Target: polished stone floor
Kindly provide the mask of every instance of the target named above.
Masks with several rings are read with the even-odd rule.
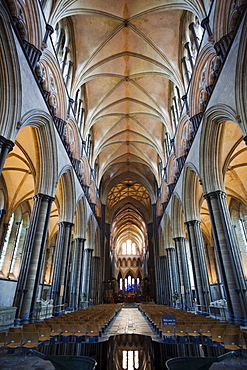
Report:
[[[106,341],[112,336],[122,334],[139,334],[149,336],[151,337],[153,341],[161,341],[161,339],[156,335],[151,326],[138,309],[137,307],[123,307],[112,323],[107,332],[102,337],[99,341]],[[25,356],[21,353],[9,354],[2,352],[0,355],[0,370],[19,370],[23,369],[30,370],[50,370],[54,369],[53,365],[49,361],[45,361],[33,355],[29,354]],[[230,369],[234,370],[247,369],[247,354],[236,357],[235,356],[220,363],[214,363],[210,368],[210,370],[225,370]]]

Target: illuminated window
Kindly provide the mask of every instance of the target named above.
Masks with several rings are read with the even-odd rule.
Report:
[[[17,233],[15,240],[15,243],[12,256],[12,259],[9,272],[12,274],[13,272],[15,262],[17,254],[20,238],[23,225],[23,219],[19,224],[18,226]]]
[[[136,244],[134,243],[132,243],[132,254],[135,255],[136,255]]]
[[[128,370],[132,370],[139,369],[139,351],[129,351],[123,350],[122,353],[122,368]]]
[[[137,278],[136,284],[138,292],[139,290],[140,292],[140,278]]]
[[[123,289],[123,279],[121,278],[120,277],[119,286],[120,291],[124,290]]]
[[[132,279],[130,275],[128,277],[128,291],[131,291],[132,289]]]
[[[128,370],[134,370],[134,355],[133,351],[128,351]]]
[[[130,255],[132,251],[132,245],[131,240],[128,239],[127,242],[127,254]]]
[[[127,351],[124,350],[122,353],[123,353],[123,357],[122,366],[123,369],[128,369],[128,362]]]
[[[134,367],[135,369],[139,369],[139,351],[135,350],[137,351],[134,351]]]
[[[132,278],[132,287],[134,291],[135,284],[135,280],[136,279]]]
[[[9,222],[6,235],[4,242],[4,243],[0,260],[0,270],[2,269],[5,257],[7,250],[8,245],[11,232],[13,224],[14,218],[14,213],[13,213],[9,221]]]

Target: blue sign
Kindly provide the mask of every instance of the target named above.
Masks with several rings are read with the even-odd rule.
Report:
[[[161,321],[162,319],[162,325],[176,325],[176,315],[162,315]]]

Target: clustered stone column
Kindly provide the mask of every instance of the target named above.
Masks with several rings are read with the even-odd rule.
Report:
[[[234,232],[226,199],[226,193],[220,190],[203,195],[207,202],[211,221],[214,240],[218,258],[218,262],[221,275],[223,282],[224,290],[229,311],[236,316],[245,319],[247,318],[246,305],[246,283],[244,277],[243,270],[239,258],[237,241]]]
[[[201,307],[202,310],[206,309],[207,310],[211,301],[208,274],[207,270],[205,252],[203,239],[200,225],[200,221],[196,220],[192,220],[185,223],[188,230],[189,242],[192,260],[192,266],[194,278],[196,293],[197,302]]]
[[[181,288],[182,303],[185,303],[187,307],[191,307],[192,305],[192,295],[190,278],[189,274],[188,261],[186,250],[186,241],[184,237],[176,237],[178,238],[174,238],[175,243],[175,247],[177,258],[177,263],[179,271],[180,282],[180,286],[185,288],[183,292]]]
[[[2,170],[4,166],[7,156],[10,151],[12,151],[13,147],[14,147],[14,143],[10,140],[7,139],[0,135],[0,175],[2,172]]]
[[[72,229],[73,225],[72,223],[63,221],[58,224],[59,228],[57,237],[55,253],[54,266],[52,282],[51,293],[50,297],[53,299],[53,305],[60,305],[65,303],[67,296],[67,285],[69,262],[69,258],[71,238]]]
[[[77,245],[78,260],[77,261],[77,268],[75,274],[75,282],[76,286],[75,293],[75,298],[74,300],[75,304],[79,305],[80,303],[80,299],[82,291],[81,291],[82,271],[83,259],[83,255],[85,239],[81,238],[77,238],[74,240],[74,244]]]
[[[17,307],[17,317],[23,317],[29,314],[35,308],[37,297],[43,266],[44,251],[46,242],[48,226],[50,215],[51,206],[54,198],[50,196],[42,194],[38,194],[33,197],[34,202],[30,218],[30,224],[24,246],[22,260],[19,277],[14,300],[14,306]]]
[[[166,249],[167,253],[167,258],[168,272],[169,270],[168,277],[168,283],[170,287],[170,294],[171,292],[170,298],[172,301],[172,295],[173,295],[176,290],[180,295],[180,287],[178,277],[179,276],[178,271],[178,267],[176,261],[176,255],[175,248],[173,247]],[[170,304],[172,304],[172,302],[171,300]]]
[[[89,289],[90,278],[91,266],[91,262],[93,249],[87,248],[84,249],[83,258],[82,279],[81,288],[82,293],[86,293],[86,297],[88,297]]]

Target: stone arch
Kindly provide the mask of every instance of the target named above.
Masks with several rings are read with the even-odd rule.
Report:
[[[96,229],[96,225],[95,220],[93,215],[91,215],[88,220],[86,234],[85,248],[92,249],[94,249],[95,245],[95,240],[96,234],[95,236]]]
[[[48,89],[47,90],[51,97],[53,93],[56,103],[56,108],[55,115],[63,120],[67,120],[68,97],[67,97],[65,89],[64,84],[58,64],[54,57],[47,48],[43,53],[39,61],[38,67],[36,68],[39,79],[44,90]],[[46,76],[47,81],[42,81],[42,65],[45,70]],[[52,75],[52,81],[50,75]]]
[[[60,213],[59,215],[60,221],[73,222],[75,210],[76,209],[75,200],[75,186],[74,179],[73,170],[71,166],[65,166],[62,170],[59,176],[59,179],[57,189],[57,198],[59,198],[60,209]]]
[[[172,224],[173,238],[180,237],[184,237],[185,233],[184,226],[184,218],[182,205],[180,199],[174,194],[173,193],[172,200],[172,207],[171,209],[172,213],[171,218],[172,220]]]
[[[247,14],[245,11],[245,15],[243,21],[243,28],[241,34],[241,41],[238,52],[238,57],[236,71],[236,81],[235,85],[236,103],[236,109],[239,116],[239,123],[242,128],[245,137],[247,138],[247,77],[246,73],[247,57]],[[244,140],[247,141],[247,139]]]
[[[75,238],[81,238],[85,239],[86,237],[86,229],[87,209],[87,203],[85,197],[82,196],[79,200],[77,204],[74,222],[75,226],[74,227],[74,234]]]
[[[100,247],[100,231],[99,227],[96,227],[95,238],[94,248],[93,255],[94,256],[100,257],[101,256]]]
[[[177,129],[176,140],[175,145],[177,158],[179,158],[187,154],[189,150],[190,146],[189,142],[192,137],[191,122],[188,115],[186,114],[180,119],[180,123]]]
[[[80,133],[79,132],[78,127],[75,121],[71,117],[69,118],[71,119],[67,120],[65,128],[65,139],[67,144],[68,142],[70,152],[72,153],[73,157],[79,160],[80,159],[81,149]]]
[[[202,189],[200,185],[200,180],[198,172],[196,168],[191,164],[187,163],[184,168],[183,183],[183,187],[182,196],[184,208],[185,221],[200,220],[200,203],[202,196]]]
[[[8,15],[5,12],[4,7],[0,7],[0,82],[1,80],[0,89],[0,93],[1,97],[0,102],[0,110],[1,120],[0,127],[1,135],[13,141],[13,137],[15,133],[15,124],[20,120],[21,100],[22,93],[20,71],[19,67],[17,51],[15,46],[14,37],[10,31],[12,28],[10,24]]]
[[[224,190],[224,182],[219,161],[220,161],[220,153],[221,147],[220,142],[220,136],[222,128],[222,123],[226,121],[231,121],[236,122],[236,114],[234,110],[230,107],[226,105],[218,105],[210,108],[206,113],[203,120],[202,125],[202,129],[200,141],[200,152],[202,153],[200,159],[200,167],[199,171],[201,175],[202,186],[204,191],[208,193],[212,191],[219,190]]]
[[[241,13],[241,9],[243,9],[245,5],[245,0],[231,1],[233,0],[227,0],[223,1],[220,1],[216,3],[214,15],[213,30],[214,40],[217,42],[224,36],[234,31],[240,15]]]
[[[164,234],[164,243],[165,249],[175,246],[174,245],[172,238],[172,230],[171,221],[168,215],[166,214],[165,213],[163,222]]]
[[[90,182],[90,176],[89,165],[88,160],[86,156],[83,156],[81,159],[81,165],[83,169],[84,178],[83,180],[84,184],[89,186]]]
[[[53,123],[50,116],[46,112],[35,110],[33,110],[26,113],[22,118],[22,127],[30,126],[35,128],[35,134],[38,146],[40,150],[38,158],[37,175],[37,180],[35,186],[35,193],[41,193],[53,196],[55,192],[55,189],[58,171],[57,162],[57,153],[56,142],[52,139],[55,137],[55,133]]]
[[[177,179],[178,165],[177,163],[175,154],[174,154],[170,156],[167,165],[167,178],[168,188],[169,186],[169,185],[174,183],[176,180]]]
[[[189,103],[190,116],[192,117],[197,114],[201,112],[205,109],[209,96],[210,91],[208,89],[211,84],[210,75],[211,64],[214,58],[216,58],[216,52],[212,44],[207,44],[204,48],[200,53],[197,63],[197,67],[193,73],[190,86]]]

